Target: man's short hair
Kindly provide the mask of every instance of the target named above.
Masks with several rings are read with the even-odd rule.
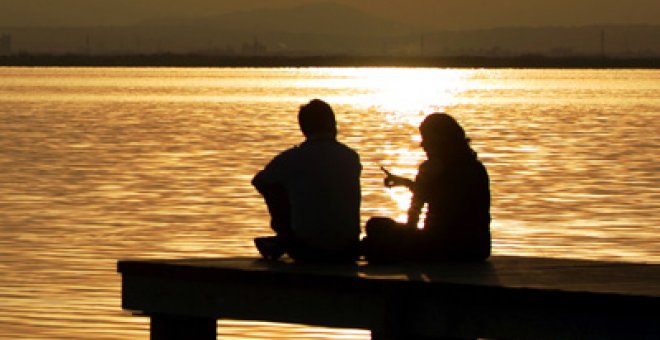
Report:
[[[319,99],[313,99],[308,103],[301,106],[298,115],[298,120],[301,130],[306,137],[322,134],[336,136],[337,132],[335,115],[329,104]]]

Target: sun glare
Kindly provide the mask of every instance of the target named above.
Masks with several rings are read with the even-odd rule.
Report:
[[[470,73],[464,70],[448,69],[379,68],[351,68],[343,69],[322,70],[330,77],[314,85],[329,88],[350,87],[350,93],[338,95],[331,100],[336,103],[347,104],[364,108],[374,108],[382,112],[391,112],[388,116],[392,123],[406,123],[417,126],[426,114],[436,111],[443,111],[446,107],[455,103],[456,96],[467,89],[467,79]]]
[[[460,75],[453,71],[422,69],[389,69],[369,75],[369,81],[376,92],[370,100],[383,111],[394,112],[404,115],[408,113],[416,115],[421,112],[444,110],[447,105],[451,104],[456,85],[455,80]],[[411,123],[418,125],[417,121]]]

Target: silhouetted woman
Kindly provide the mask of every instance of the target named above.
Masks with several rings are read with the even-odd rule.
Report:
[[[389,218],[377,217],[370,219],[367,223],[367,236],[363,242],[366,258],[371,261],[394,261],[398,260],[427,261],[477,261],[487,259],[491,253],[490,222],[490,201],[489,178],[486,170],[471,147],[463,129],[452,116],[442,113],[432,113],[420,124],[421,145],[429,158],[421,164],[417,175],[414,181],[391,174],[384,169],[387,175],[384,181],[386,186],[407,186],[413,194],[406,224],[400,224]],[[422,229],[417,228],[420,214],[424,204],[428,204],[426,218]]]

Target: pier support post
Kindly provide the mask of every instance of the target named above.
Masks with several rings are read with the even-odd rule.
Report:
[[[208,318],[200,318],[184,316],[159,314],[151,316],[150,337],[151,340],[216,340],[217,336],[217,324],[216,319]]]

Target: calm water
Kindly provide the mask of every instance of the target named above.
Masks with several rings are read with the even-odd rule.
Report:
[[[481,70],[365,68],[361,69],[114,69],[0,68],[0,331],[0,339],[148,339],[148,319],[129,316],[120,310],[120,277],[114,272],[117,258],[253,256],[252,237],[267,234],[268,217],[261,200],[249,184],[252,175],[276,153],[302,140],[295,122],[297,106],[316,96],[327,100],[337,108],[341,140],[358,150],[364,163],[362,221],[375,214],[403,218],[409,197],[405,191],[382,189],[379,165],[388,166],[394,173],[413,176],[422,156],[416,126],[428,113],[442,109],[460,119],[491,175],[494,253],[649,262],[660,262],[660,70]],[[357,339],[369,338],[364,331],[222,321],[218,332],[227,339],[328,338]]]

